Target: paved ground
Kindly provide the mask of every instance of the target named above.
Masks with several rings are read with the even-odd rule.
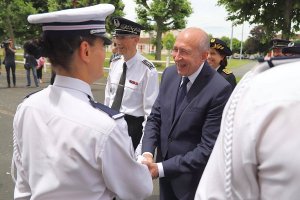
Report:
[[[10,169],[12,150],[12,127],[13,117],[18,104],[22,101],[22,98],[26,95],[38,90],[48,86],[50,78],[50,73],[44,73],[44,82],[39,88],[33,87],[25,88],[26,82],[26,78],[23,70],[17,70],[17,84],[16,88],[7,88],[5,73],[2,67],[2,75],[0,75],[0,200],[8,200],[13,198],[13,183],[11,180]],[[103,102],[104,96],[104,89],[106,80],[103,78],[92,85],[92,89],[95,99],[100,102]],[[240,68],[234,69],[233,71],[237,77],[241,77],[244,73],[250,70],[256,63],[254,62],[244,66]],[[158,185],[157,181],[154,181],[154,188],[153,195],[146,200],[157,200],[159,191],[158,190]]]

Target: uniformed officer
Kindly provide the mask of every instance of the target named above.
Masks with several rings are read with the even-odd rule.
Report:
[[[152,106],[158,94],[159,86],[158,74],[154,65],[143,56],[137,52],[137,45],[139,41],[139,37],[140,33],[143,28],[141,25],[121,17],[117,17],[112,20],[115,27],[114,40],[117,45],[118,51],[121,55],[113,59],[110,66],[109,74],[105,91],[105,105],[110,107],[125,114],[125,119],[128,125],[128,132],[132,139],[133,145],[135,150],[139,143],[142,135],[143,127],[144,126],[148,115],[150,114]]]
[[[290,42],[289,40],[279,39],[272,39],[270,43],[271,47],[271,57],[277,57],[284,56],[283,52],[282,54],[282,50],[285,46],[286,48]]]
[[[109,4],[100,4],[90,7],[73,9],[28,16],[28,22],[36,24],[43,24],[43,37],[40,41],[36,41],[36,45],[42,50],[42,56],[48,57],[56,73],[54,84],[37,93],[31,95],[19,105],[14,118],[14,134],[13,139],[14,143],[13,164],[16,168],[16,177],[14,199],[33,199],[94,200],[110,200],[117,197],[123,200],[143,199],[150,196],[153,188],[151,176],[146,166],[135,161],[131,140],[127,131],[127,126],[122,114],[94,101],[90,85],[102,76],[105,56],[104,45],[108,45],[112,42],[105,36],[105,18],[114,11],[114,6]]]
[[[282,53],[287,56],[300,56],[300,42],[290,42],[287,47],[282,48]]]
[[[300,120],[300,81],[299,77],[300,71],[300,58],[294,57],[283,57],[279,58],[272,58],[268,61],[257,66],[247,73],[239,83],[228,101],[223,112],[221,127],[219,135],[202,176],[195,196],[195,200],[214,200],[218,199],[235,200],[263,200],[267,199],[286,200],[298,200],[300,195],[299,184],[300,186],[300,172],[298,168],[300,165],[300,157],[295,155],[300,149],[299,118]],[[300,52],[300,47],[292,49],[294,53]]]
[[[227,63],[227,56],[231,56],[232,55],[232,51],[227,46],[225,42],[217,38],[212,38],[210,41],[210,48],[208,58],[207,60],[210,66],[216,70],[231,84],[233,89],[235,88],[236,84],[236,79],[233,73],[227,68],[226,69]]]

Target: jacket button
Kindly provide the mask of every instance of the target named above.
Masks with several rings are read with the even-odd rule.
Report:
[[[172,142],[172,138],[170,136],[168,139],[169,144],[170,143]]]

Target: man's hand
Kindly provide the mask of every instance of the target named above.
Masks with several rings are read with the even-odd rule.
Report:
[[[151,162],[147,161],[142,161],[142,164],[148,165],[147,166],[151,174],[153,180],[154,179],[155,179],[159,177],[158,167],[156,163]]]

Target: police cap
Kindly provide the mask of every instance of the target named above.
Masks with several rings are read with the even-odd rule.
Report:
[[[113,34],[114,36],[123,35],[140,35],[141,30],[144,30],[144,27],[139,24],[124,18],[120,17],[116,17],[114,18],[113,19],[113,23],[115,28],[115,32]]]
[[[300,54],[300,42],[294,43],[295,42],[290,42],[288,45],[288,47],[284,47],[282,50],[282,53],[287,54],[285,53],[294,54]]]
[[[68,35],[69,33],[81,35],[88,34],[97,36],[101,37],[104,41],[105,45],[111,44],[111,42],[106,35],[105,22],[106,17],[114,11],[115,7],[110,4],[98,4],[98,5],[81,8],[70,9],[40,14],[36,14],[28,16],[28,22],[32,24],[42,24],[42,28],[44,32],[48,32],[49,34],[54,33],[59,33]]]
[[[232,55],[232,50],[231,52],[230,48],[228,48],[225,42],[217,38],[211,38],[210,43],[210,47],[215,49],[223,54],[226,54],[224,55],[228,56]]]
[[[272,39],[270,43],[272,49],[275,48],[282,48],[287,47],[290,42],[289,40],[279,39]]]

